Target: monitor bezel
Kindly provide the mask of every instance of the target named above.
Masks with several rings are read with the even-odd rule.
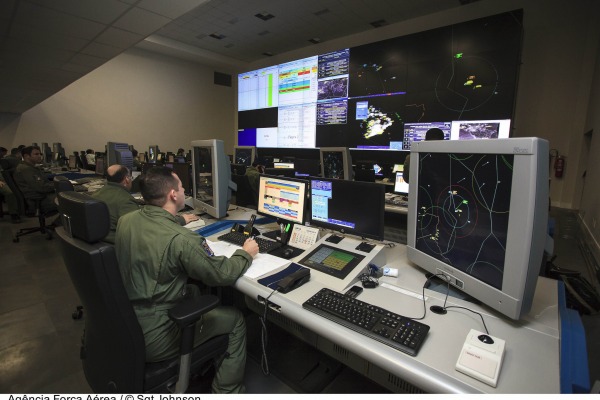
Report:
[[[233,164],[242,164],[246,166],[251,166],[256,158],[256,147],[254,146],[236,146],[234,147],[233,156]],[[239,150],[243,150],[250,151],[251,153],[249,163],[238,163],[237,160],[237,151]]]
[[[549,149],[548,142],[539,138],[511,138],[507,139],[456,141],[431,141],[417,142],[411,150],[410,181],[414,187],[419,187],[419,153],[488,154],[509,154],[514,156],[510,204],[502,284],[500,290],[417,249],[416,242],[418,190],[409,191],[407,230],[407,255],[409,260],[421,268],[433,274],[443,273],[451,277],[451,283],[460,290],[510,318],[519,320],[530,310],[547,237],[548,203],[548,159]],[[462,282],[463,288],[454,284],[457,279]]]
[[[354,235],[363,238],[367,238],[382,241],[384,237],[385,196],[385,185],[380,183],[357,181],[344,180],[332,178],[316,177],[309,177],[309,196],[311,197],[309,217],[311,225],[317,226],[344,234]],[[377,190],[381,191],[381,200],[379,206],[377,219],[379,220],[380,232],[375,233],[367,232],[363,232],[359,229],[341,227],[340,225],[313,219],[312,214],[313,197],[312,194],[312,181],[326,181],[334,183],[332,184],[353,185],[357,187],[356,194],[370,192]],[[357,197],[345,199],[356,205],[356,213],[362,215],[370,208],[364,205]]]
[[[310,200],[310,184],[309,180],[272,175],[265,174],[261,174],[259,178],[259,189],[257,209],[257,213],[260,215],[286,221],[291,223],[304,225],[308,219]],[[284,182],[291,182],[298,183],[304,186],[304,203],[302,211],[302,218],[299,220],[295,220],[291,218],[287,218],[278,214],[269,212],[261,208],[261,201],[264,197],[263,183],[268,180],[272,180]]]

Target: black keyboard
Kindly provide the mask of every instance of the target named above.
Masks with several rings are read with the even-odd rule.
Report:
[[[244,242],[250,237],[242,233],[233,231],[225,234],[218,237],[218,241],[219,240],[225,241],[239,246],[243,246]],[[253,239],[257,242],[259,249],[259,253],[268,253],[280,247],[281,247],[281,243],[275,241],[269,240],[260,237],[256,237]]]
[[[98,179],[95,177],[84,177],[80,178],[73,180],[78,183],[76,184],[86,184],[92,182],[92,181]]]
[[[416,356],[430,328],[428,325],[416,321],[391,312],[387,310],[353,298],[326,288],[324,288],[302,304],[304,308],[328,319],[412,356]]]

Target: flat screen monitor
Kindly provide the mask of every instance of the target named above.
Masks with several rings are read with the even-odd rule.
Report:
[[[428,130],[434,128],[440,128],[444,133],[444,140],[450,140],[451,136],[451,122],[420,122],[416,123],[404,123],[404,135],[401,148],[397,148],[400,146],[394,146],[394,148],[405,150],[410,150],[413,142],[423,141],[425,139],[425,135]]]
[[[343,233],[379,240],[383,240],[384,232],[385,185],[376,183],[320,178],[310,178],[311,200],[311,224]]]
[[[96,155],[95,174],[97,175],[104,176],[105,174],[106,169],[105,162],[105,157],[103,156]]]
[[[193,200],[194,208],[207,213],[213,217],[219,219],[227,216],[227,211],[233,190],[237,190],[237,186],[231,179],[230,160],[224,150],[223,140],[209,139],[207,140],[196,140],[191,142],[192,150],[193,192]]]
[[[281,168],[294,169],[294,163],[292,162],[274,162],[273,165],[274,168]]]
[[[77,169],[77,156],[73,155],[69,155],[68,160],[68,168],[72,170]]]
[[[396,172],[395,174],[394,189],[394,193],[395,193],[407,196],[409,192],[409,187],[408,183],[404,181],[403,176],[403,172]]]
[[[326,178],[352,180],[353,178],[352,158],[349,149],[344,147],[327,147],[325,148],[320,148],[321,176]]]
[[[256,152],[255,151],[255,147],[251,146],[234,146],[233,164],[239,164],[247,166],[251,166],[255,159]]]
[[[450,139],[455,140],[489,139],[510,138],[510,129],[511,119],[499,119],[497,120],[482,120],[460,121],[452,121]]]
[[[149,146],[148,155],[148,162],[153,163],[154,163],[157,161],[157,157],[159,152],[159,147],[156,145],[152,145],[154,146]]]
[[[512,139],[457,141],[428,141],[416,143],[412,148],[411,167],[416,172],[411,183],[415,189],[409,193],[407,231],[407,253],[409,260],[430,273],[444,275],[453,286],[510,318],[517,320],[530,311],[547,236],[548,204],[548,178],[549,146],[547,141],[537,138],[510,138]]]
[[[276,218],[279,220],[297,224],[304,224],[306,220],[306,207],[308,203],[308,181],[292,178],[276,176],[261,175],[259,181],[259,191],[257,211],[259,214]]]
[[[185,192],[187,195],[191,195],[192,189],[192,168],[191,163],[183,162],[185,163],[172,163],[165,165],[172,169],[177,174],[181,181]]]
[[[321,173],[320,161],[317,159],[306,159],[296,158],[294,162],[295,174],[298,177],[319,176]]]

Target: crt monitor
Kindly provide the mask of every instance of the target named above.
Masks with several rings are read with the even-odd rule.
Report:
[[[310,178],[311,217],[311,224],[343,233],[379,240],[383,240],[384,232],[385,185],[377,183],[321,178]]]
[[[353,177],[352,158],[349,149],[344,147],[325,147],[320,149],[321,175],[326,178],[351,180]]]
[[[444,133],[444,140],[450,140],[451,136],[451,130],[452,122],[420,122],[408,123],[408,122],[404,124],[404,133],[402,145],[402,150],[410,150],[413,142],[424,141],[426,132],[430,129],[435,128],[441,129]]]
[[[251,166],[255,158],[255,147],[251,146],[234,146],[233,164],[239,164],[247,166]]]
[[[107,151],[106,156],[107,165],[110,166],[116,164],[122,165],[127,167],[131,171],[133,171],[133,156],[128,144],[126,143],[108,142],[106,146]]]
[[[218,219],[226,217],[232,190],[237,190],[237,185],[231,180],[230,161],[224,150],[224,145],[222,140],[210,139],[208,140],[196,140],[191,142],[192,150],[193,191],[192,195],[194,208],[202,211]]]
[[[308,202],[308,181],[293,178],[277,176],[261,175],[259,179],[259,191],[257,212],[261,215],[277,218],[279,223],[286,222],[296,224],[304,224],[306,220],[306,206]]]
[[[68,160],[68,168],[71,170],[77,169],[77,156],[73,155],[69,155]]]
[[[443,274],[451,285],[510,318],[518,320],[530,310],[535,290],[547,236],[548,204],[548,180],[549,146],[547,141],[537,138],[510,138],[512,139],[457,141],[426,141],[413,144],[411,158],[411,184],[415,189],[409,193],[407,231],[407,251],[408,259],[431,274]]]
[[[450,139],[454,140],[489,139],[508,138],[510,137],[510,119],[499,119],[497,120],[486,120],[452,121]]]

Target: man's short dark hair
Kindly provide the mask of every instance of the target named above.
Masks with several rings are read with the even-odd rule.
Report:
[[[116,172],[115,174],[111,175],[107,174],[106,178],[108,182],[119,183],[123,181],[126,177],[130,175],[130,173],[129,169],[125,166],[121,166]]]
[[[429,141],[430,140],[443,140],[444,138],[444,132],[439,128],[431,128],[426,132],[425,136],[425,140]]]
[[[31,154],[34,149],[40,151],[41,151],[40,147],[38,146],[28,146],[21,149],[21,153],[23,157],[26,155],[32,156],[31,155]]]
[[[161,207],[166,203],[167,195],[171,190],[179,190],[177,179],[173,174],[172,169],[164,166],[156,166],[147,170],[140,178],[140,188],[142,196],[147,204],[153,205]]]

